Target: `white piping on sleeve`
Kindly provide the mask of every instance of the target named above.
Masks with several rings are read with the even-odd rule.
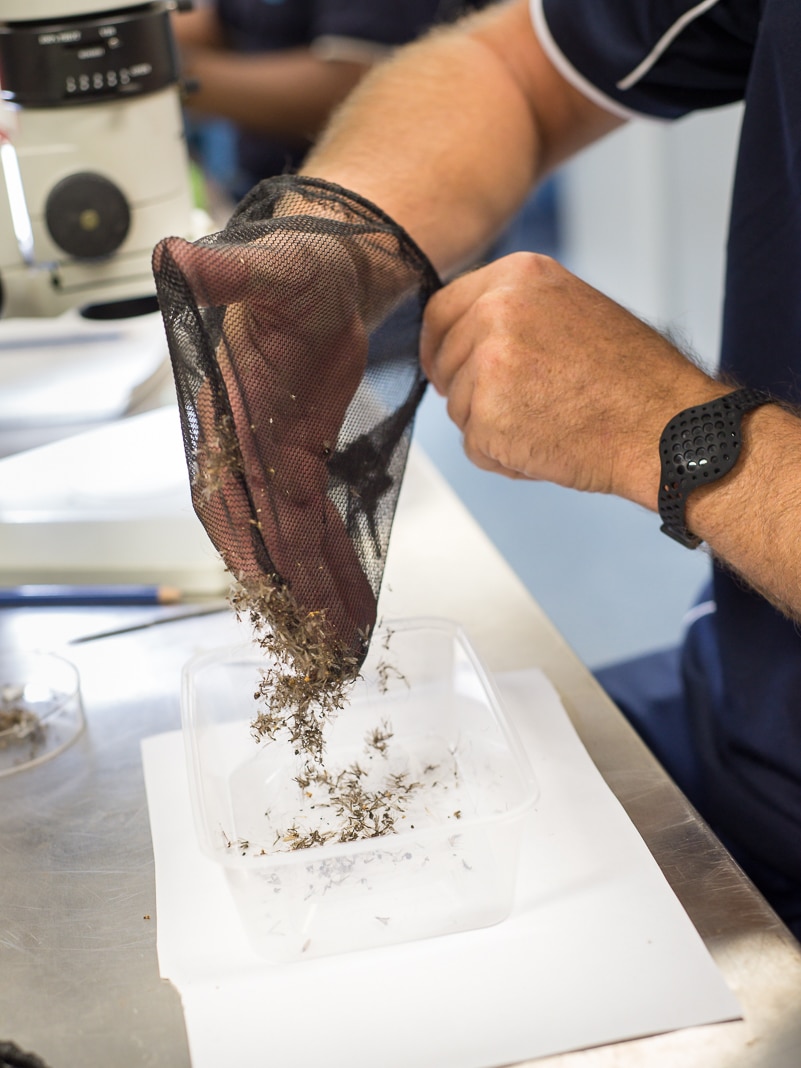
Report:
[[[695,624],[700,618],[716,613],[717,607],[715,600],[707,600],[697,604],[686,612],[682,620],[682,627],[687,630]]]
[[[313,40],[310,45],[310,51],[318,58],[325,61],[348,61],[360,63],[371,64],[378,62],[387,57],[394,47],[361,39],[343,36],[331,35],[323,35]]]
[[[543,0],[530,0],[530,11],[532,22],[540,44],[553,65],[562,76],[589,100],[605,110],[625,120],[638,119],[649,119],[660,123],[669,121],[661,117],[653,116],[624,106],[600,90],[573,66],[561,50],[551,34],[543,10]]]
[[[670,45],[688,25],[717,4],[720,0],[700,0],[702,1],[684,13],[662,36],[647,56],[625,77],[616,83],[618,88],[625,91],[634,86],[640,79],[644,77]]]

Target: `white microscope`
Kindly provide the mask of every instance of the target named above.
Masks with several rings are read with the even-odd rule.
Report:
[[[189,162],[183,126],[177,59],[169,19],[175,0],[0,0],[0,359],[0,586],[32,583],[172,585],[203,593],[225,590],[227,581],[218,556],[192,510],[178,412],[161,391],[171,386],[168,356],[151,267],[152,249],[166,235],[198,238],[210,222],[192,207]]]
[[[170,10],[183,5],[182,0],[127,0],[0,0],[0,317],[51,317],[77,307],[88,317],[113,318],[156,309],[151,266],[152,248],[166,234],[193,237],[189,168],[181,111],[177,56],[170,29]]]

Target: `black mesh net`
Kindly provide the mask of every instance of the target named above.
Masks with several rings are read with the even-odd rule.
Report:
[[[224,230],[193,243],[168,237],[154,251],[154,273],[173,366],[195,511],[239,586],[237,607],[284,633],[300,658],[321,641],[339,662],[359,668],[376,620],[377,600],[415,412],[426,386],[417,359],[422,308],[440,281],[427,259],[400,227],[373,205],[340,188],[318,180],[287,176],[261,182],[241,203]]]

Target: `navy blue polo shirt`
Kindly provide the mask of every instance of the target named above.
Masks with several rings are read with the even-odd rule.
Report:
[[[610,109],[672,119],[696,109],[742,100],[745,104],[731,209],[721,360],[721,368],[744,386],[763,387],[799,406],[801,400],[801,2],[791,0],[532,0],[532,16],[550,56],[567,77]],[[699,619],[687,632],[682,660],[687,729],[696,753],[696,771],[681,785],[788,922],[801,936],[801,642],[800,629],[720,569],[713,570],[715,611]]]
[[[304,48],[323,42],[333,54],[367,56],[413,40],[438,21],[453,18],[459,6],[455,0],[405,0],[395,3],[387,3],[380,0],[217,0],[217,10],[230,47],[239,52],[265,52]],[[296,169],[308,150],[309,144],[286,143],[241,129],[237,138],[239,162],[243,172],[241,179],[242,193],[260,179]]]

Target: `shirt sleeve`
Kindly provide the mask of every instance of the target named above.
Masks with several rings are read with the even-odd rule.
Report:
[[[716,107],[744,98],[760,17],[761,0],[530,0],[532,19],[545,50],[563,75],[589,97],[613,112],[626,116],[637,113],[670,120],[697,109]]]

